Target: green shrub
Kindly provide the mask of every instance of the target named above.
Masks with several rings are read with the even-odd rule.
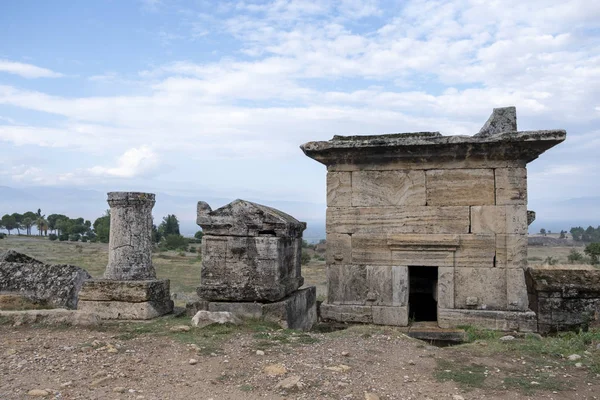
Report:
[[[311,257],[308,253],[303,251],[301,255],[301,263],[302,265],[306,265],[310,262],[311,258]]]
[[[69,241],[73,241],[76,242],[80,240],[81,236],[80,234],[71,234],[69,237]]]
[[[86,242],[88,241],[88,237],[86,236],[82,236],[81,238],[81,242]]]
[[[187,251],[192,253],[196,253],[196,247],[192,246],[190,246]]]
[[[63,234],[60,234],[58,238],[60,242],[61,241],[68,241],[69,239],[69,235],[65,233],[61,233]]]
[[[48,235],[48,239],[51,241],[54,241],[58,239],[58,235],[57,235],[53,233],[52,233]]]
[[[571,249],[569,254],[568,257],[568,261],[573,264],[583,262],[584,258],[583,254],[578,251],[575,249]]]
[[[0,233],[0,239],[4,239],[6,236],[6,234],[4,233]]]
[[[171,250],[186,250],[188,246],[188,240],[180,235],[174,234],[166,235],[160,246],[162,249]]]

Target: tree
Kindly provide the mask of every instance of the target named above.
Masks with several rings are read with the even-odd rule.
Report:
[[[204,235],[203,231],[200,230],[195,233],[194,238],[199,240],[201,242]]]
[[[60,214],[52,214],[47,217],[48,226],[48,230],[56,232],[57,230],[57,224],[59,220],[64,219],[68,219],[68,217],[64,215]]]
[[[23,218],[23,215],[18,213],[13,213],[12,216],[15,220],[16,221],[16,225],[14,229],[17,229],[18,233],[18,235],[20,235],[20,231]]]
[[[168,235],[180,235],[179,223],[177,217],[170,214],[163,218],[163,222],[159,225],[158,230],[160,234],[164,237]]]
[[[6,214],[1,219],[2,223],[2,227],[7,230],[9,235],[10,235],[12,230],[16,229],[18,225],[14,215],[10,215]]]
[[[600,251],[600,243],[590,243],[585,247],[584,252],[589,256],[590,256],[592,266],[593,265],[598,265],[599,263]]]
[[[169,250],[183,250],[187,249],[189,243],[183,236],[176,234],[165,235],[165,239],[161,246],[163,248]]]
[[[569,254],[568,257],[568,261],[573,264],[582,262],[584,257],[583,256],[580,252],[574,249],[571,249]]]
[[[107,210],[104,216],[100,217],[95,220],[93,224],[94,232],[96,235],[97,240],[103,243],[109,243],[110,227],[110,210]]]
[[[545,237],[546,235],[546,229],[542,228],[541,230],[540,228],[540,234],[544,235]]]
[[[152,241],[157,244],[161,242],[162,236],[160,232],[159,232],[157,227],[154,223],[152,226]]]
[[[37,214],[30,211],[27,212],[23,214],[22,225],[23,228],[26,229],[26,233],[27,235],[31,235],[31,228],[35,223],[38,217]]]
[[[572,227],[570,230],[570,232],[572,236],[574,241],[580,241],[582,240],[582,236],[584,232],[584,229],[581,227]]]
[[[566,235],[567,231],[561,230],[560,233],[559,239],[565,239],[566,237]]]

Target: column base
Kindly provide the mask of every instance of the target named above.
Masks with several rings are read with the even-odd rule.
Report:
[[[172,312],[174,304],[170,297],[170,280],[123,281],[101,280],[86,280],[79,293],[78,310],[96,314],[102,319],[135,320],[147,320]]]

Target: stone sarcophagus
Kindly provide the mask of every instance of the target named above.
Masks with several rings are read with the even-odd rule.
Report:
[[[197,290],[199,296],[204,299],[214,301],[276,301],[282,299],[303,285],[300,266],[302,234],[307,225],[284,213],[269,207],[242,200],[237,200],[213,212],[206,202],[198,202],[197,224],[201,226],[204,233],[202,244],[203,262],[201,272],[201,283]]]
[[[312,286],[302,289],[301,260],[302,234],[307,225],[278,210],[262,205],[242,200],[236,201],[213,211],[206,202],[198,201],[197,222],[203,230],[201,280],[197,293],[201,301],[189,305],[193,310],[230,311],[239,317],[266,318],[281,324],[284,328],[309,329],[316,320],[316,288]]]
[[[325,319],[405,326],[409,320],[436,320],[441,327],[471,324],[497,329],[535,330],[535,314],[529,310],[524,274],[527,261],[527,227],[534,214],[527,212],[527,164],[566,138],[565,130],[517,132],[515,107],[495,110],[480,132],[473,136],[442,136],[438,131],[372,136],[335,136],[331,141],[306,143],[301,147],[305,154],[327,166],[327,214],[326,218],[328,293],[327,301],[321,306],[321,314]]]

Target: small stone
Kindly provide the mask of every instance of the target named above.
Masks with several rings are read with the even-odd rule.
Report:
[[[257,350],[256,353],[256,355],[263,356],[265,355],[265,352],[261,350]]]
[[[112,390],[113,392],[118,393],[124,393],[128,390],[124,387],[114,387]]]
[[[118,353],[118,349],[117,349],[114,347],[109,347],[107,351],[109,353]]]
[[[264,367],[263,372],[269,376],[276,376],[283,375],[288,372],[287,371],[287,370],[283,365],[279,364],[271,364],[273,365],[268,365]]]
[[[293,375],[287,378],[286,378],[278,383],[275,388],[277,389],[292,390],[296,389],[300,389],[304,386],[300,381],[300,377],[296,375]]]
[[[100,378],[93,381],[90,385],[92,387],[96,387],[101,385],[105,383],[111,379],[110,377],[106,376],[101,378]]]
[[[409,360],[408,363],[410,365],[415,365],[415,362],[413,360]]]
[[[498,339],[501,341],[511,341],[515,339],[515,337],[511,335],[507,335],[506,336],[502,336],[502,337]]]
[[[196,365],[198,362],[198,360],[194,359],[190,359],[189,362],[190,365]]]
[[[338,366],[325,367],[325,369],[336,372],[346,372],[352,368],[348,366],[343,364],[336,365]]]
[[[202,310],[196,313],[196,314],[192,319],[192,325],[198,327],[204,327],[213,324],[221,324],[230,323],[238,326],[241,322],[239,318],[238,318],[230,312],[220,311],[216,311],[214,312]]]
[[[190,326],[184,325],[178,325],[170,328],[170,331],[173,332],[187,332],[191,330]]]
[[[576,368],[580,368],[583,367],[583,364],[580,362],[576,363],[575,366]]]
[[[107,375],[106,371],[98,371],[91,377],[94,379],[95,379],[107,376]]]
[[[371,393],[365,392],[364,396],[365,400],[380,400],[380,398],[377,394],[373,393]]]
[[[350,353],[346,351],[344,351],[340,354],[344,357],[349,357],[350,355]]]
[[[48,391],[41,389],[31,389],[27,394],[28,396],[35,397],[44,397],[49,395],[50,394]]]
[[[530,384],[533,385],[540,385],[540,383],[536,381],[531,381]]]
[[[600,350],[600,344],[599,342],[596,346],[596,350]]]
[[[581,359],[581,356],[577,354],[571,354],[573,355],[569,355],[568,358],[569,361],[575,361]]]
[[[61,388],[64,388],[72,386],[73,382],[71,381],[67,381],[69,382],[65,382],[60,385]]]
[[[460,395],[453,395],[453,400],[464,400],[464,397]]]

